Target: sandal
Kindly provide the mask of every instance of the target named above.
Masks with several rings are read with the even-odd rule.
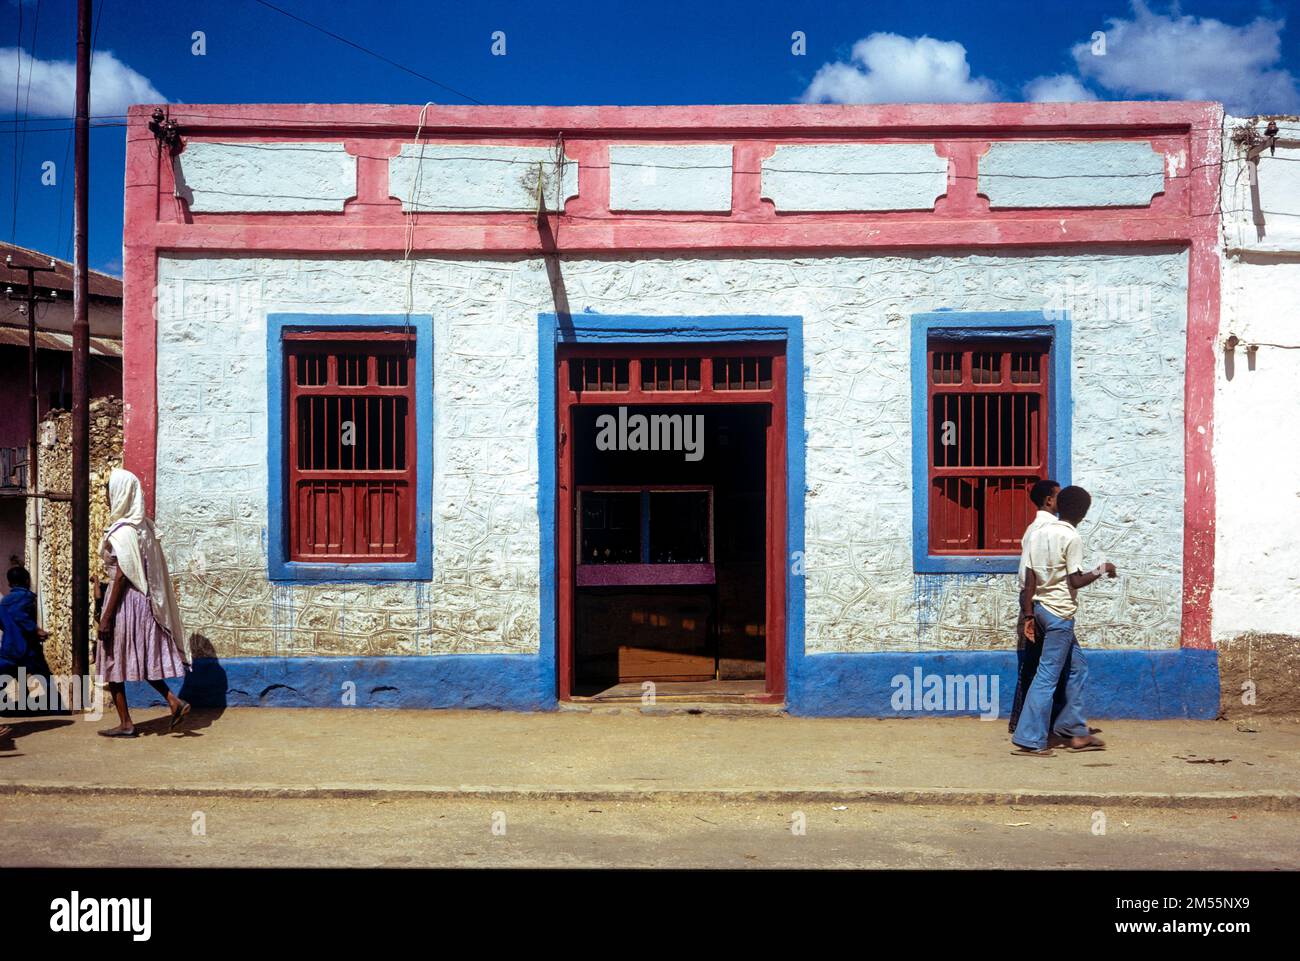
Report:
[[[1076,747],[1072,741],[1067,749],[1073,753],[1078,753],[1105,750],[1105,742],[1094,736],[1088,735],[1084,744]]]
[[[191,710],[191,703],[181,700],[177,709],[171,713],[168,731],[174,730],[180,722]]]
[[[1055,752],[1050,748],[1033,749],[1019,746],[1010,753],[1017,756],[1044,757],[1053,757]]]
[[[137,737],[137,733],[135,729],[125,730],[117,726],[116,728],[102,729],[96,732],[101,736],[112,738],[133,738]]]

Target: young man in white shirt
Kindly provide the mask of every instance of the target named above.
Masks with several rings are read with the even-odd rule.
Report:
[[[1014,753],[1031,756],[1050,756],[1054,753],[1048,746],[1051,734],[1069,739],[1068,748],[1073,751],[1103,750],[1105,743],[1091,734],[1084,712],[1083,699],[1088,667],[1075,636],[1074,626],[1078,590],[1103,576],[1116,577],[1115,565],[1106,562],[1091,572],[1082,572],[1083,545],[1077,529],[1090,507],[1091,497],[1082,487],[1071,486],[1060,491],[1055,502],[1060,518],[1037,529],[1029,538],[1024,586],[1021,592],[1021,621],[1027,639],[1037,640],[1041,647],[1039,666],[1027,693],[1012,739],[1017,748]],[[1058,683],[1065,673],[1064,702],[1053,721],[1053,703]]]
[[[1029,490],[1029,498],[1037,509],[1035,516],[1022,535],[1022,552],[1018,570],[1018,589],[1023,590],[1028,562],[1028,543],[1032,534],[1046,524],[1056,521],[1056,499],[1060,489],[1059,483],[1052,479],[1044,479],[1036,482]],[[1025,637],[1023,621],[1017,619],[1018,669],[1017,683],[1008,725],[1009,732],[1014,732],[1022,708],[1025,695],[1036,673],[1041,651],[1041,645]]]

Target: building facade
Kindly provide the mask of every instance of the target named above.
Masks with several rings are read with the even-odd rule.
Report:
[[[1214,460],[1222,477],[1217,486],[1213,642],[1220,655],[1224,710],[1292,714],[1300,710],[1300,613],[1291,601],[1300,588],[1295,559],[1300,556],[1300,458],[1300,338],[1292,311],[1300,296],[1300,124],[1295,117],[1277,117],[1278,138],[1267,142],[1268,119],[1227,118],[1224,124],[1222,305],[1216,390]]]
[[[1092,563],[1114,561],[1121,576],[1085,590],[1078,626],[1091,671],[1090,712],[1097,717],[1213,717],[1217,711],[1215,413],[1219,380],[1221,108],[1204,102],[926,106],[608,107],[170,106],[181,140],[173,156],[146,126],[152,108],[133,107],[128,128],[125,259],[125,463],[142,477],[166,542],[198,661],[190,693],[217,703],[553,709],[559,702],[656,692],[768,701],[808,715],[980,714],[1008,710],[1015,681],[1016,566],[1031,484],[1044,476],[1088,487],[1094,501],[1083,531]]]

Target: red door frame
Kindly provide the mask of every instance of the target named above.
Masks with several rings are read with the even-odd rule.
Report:
[[[572,434],[572,409],[579,406],[718,405],[766,405],[769,412],[766,434],[765,692],[748,699],[768,703],[784,701],[786,686],[786,588],[785,567],[787,552],[786,347],[781,342],[563,345],[557,349],[557,406],[558,434],[557,457],[557,625],[558,699],[572,700],[575,661],[573,649],[576,550],[574,540],[575,523],[574,468],[570,438]],[[640,384],[640,359],[659,357],[701,359],[699,390],[642,390]],[[627,391],[576,391],[570,388],[569,360],[592,358],[629,359]],[[713,360],[717,357],[771,357],[772,363],[771,387],[755,389],[714,389],[713,384]]]

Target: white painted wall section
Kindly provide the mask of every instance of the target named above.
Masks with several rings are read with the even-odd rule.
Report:
[[[1300,218],[1300,141],[1300,122],[1279,120],[1281,131],[1275,157],[1265,150],[1259,162],[1257,182],[1251,183],[1251,165],[1230,138],[1233,128],[1247,121],[1230,117],[1225,119],[1224,164],[1224,234],[1227,251],[1222,266],[1221,342],[1217,346],[1214,448],[1216,479],[1216,537],[1212,632],[1219,643],[1250,632],[1300,636],[1300,410]],[[1242,342],[1231,354],[1222,349],[1222,340],[1234,333]],[[1259,122],[1256,129],[1262,134],[1267,123]],[[1253,353],[1246,348],[1250,344],[1261,344]]]
[[[343,143],[226,143],[190,141],[177,159],[178,191],[194,213],[275,212],[342,212],[345,201],[356,195],[356,158],[346,152]]]
[[[727,212],[732,208],[732,147],[728,145],[643,146],[639,145],[611,145],[609,149],[610,177],[610,209],[614,211],[690,211]]]
[[[539,176],[546,210],[561,211],[569,198],[578,195],[578,163],[567,158],[559,165],[554,146],[524,146],[430,143],[403,145],[399,154],[389,160],[389,195],[401,199],[403,211],[458,212],[532,212],[537,209]]]
[[[936,198],[947,192],[948,159],[937,155],[931,144],[826,145],[781,145],[762,163],[762,196],[772,201],[777,212],[857,211],[933,209]]]
[[[1225,241],[1229,250],[1248,250],[1261,253],[1300,253],[1300,121],[1279,121],[1279,136],[1273,153],[1265,147],[1256,163],[1246,162],[1244,148],[1231,142],[1231,133],[1235,127],[1248,124],[1246,119],[1226,117],[1223,153],[1226,175],[1223,181],[1223,212]],[[1256,122],[1255,128],[1262,136],[1267,122]]]
[[[992,208],[1148,206],[1153,195],[1164,190],[1165,165],[1163,155],[1154,151],[1150,142],[1102,141],[1014,141],[993,143],[979,162],[979,192],[987,196]]]
[[[1062,289],[1073,319],[1074,481],[1093,491],[1093,507],[1083,529],[1090,566],[1103,556],[1119,565],[1121,578],[1088,589],[1079,616],[1080,638],[1089,647],[1174,649],[1179,644],[1182,577],[1182,405],[1187,259],[1182,250],[1127,254],[1078,252],[1017,255],[733,258],[565,259],[565,283],[573,311],[651,315],[786,314],[804,317],[806,413],[806,647],[809,653],[1008,648],[1016,607],[1014,575],[918,576],[912,570],[910,316],[921,310],[1045,310]],[[403,313],[408,277],[398,257],[266,257],[162,257],[159,264],[157,517],[179,585],[184,618],[222,656],[486,653],[528,653],[539,649],[539,601],[537,317],[555,306],[542,259],[416,259],[412,310],[434,316],[433,578],[426,583],[272,585],[266,578],[267,470],[266,315],[271,312]],[[1138,309],[1112,310],[1114,290],[1142,290]],[[1295,502],[1263,505],[1274,516]]]

